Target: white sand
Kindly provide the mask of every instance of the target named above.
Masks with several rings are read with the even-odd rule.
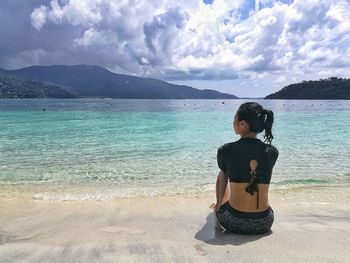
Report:
[[[108,201],[43,201],[17,197],[12,199],[0,198],[0,262],[179,262],[335,262],[350,262],[350,188],[324,187],[326,188],[302,188],[290,190],[273,190],[270,195],[270,203],[275,212],[275,221],[271,232],[265,236],[257,235],[247,236],[220,232],[215,229],[215,219],[209,204],[214,201],[214,191],[204,197],[177,196],[136,199],[119,199]]]

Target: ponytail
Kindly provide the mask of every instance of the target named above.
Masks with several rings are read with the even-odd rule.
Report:
[[[274,120],[274,115],[272,111],[271,110],[267,110],[263,109],[262,113],[267,115],[265,116],[267,116],[265,121],[264,124],[265,135],[263,136],[266,142],[270,144],[274,137],[273,138],[272,131],[272,127]]]
[[[272,134],[272,127],[274,120],[274,113],[270,110],[265,109],[259,104],[255,102],[246,102],[241,105],[237,111],[237,116],[239,121],[244,120],[249,124],[249,131],[259,133],[265,131],[264,142],[270,144],[274,138]]]

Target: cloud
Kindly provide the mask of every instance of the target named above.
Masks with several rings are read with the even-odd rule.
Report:
[[[106,44],[111,44],[118,38],[114,37],[110,39],[111,35],[105,32],[101,31],[97,31],[93,28],[88,28],[84,33],[82,38],[75,39],[73,42],[74,46],[82,47],[97,46]]]
[[[186,23],[188,19],[188,13],[182,13],[180,8],[167,10],[166,12],[159,15],[155,16],[151,22],[145,22],[143,28],[146,43],[151,52],[156,53],[159,51],[163,54],[171,56],[170,51],[172,39],[177,33],[176,31],[182,29]]]
[[[46,20],[46,17],[48,12],[48,8],[45,6],[40,6],[40,7],[35,9],[31,14],[32,24],[35,29],[40,30],[41,28],[44,24]]]
[[[95,64],[103,66],[120,73],[171,80],[208,80],[258,78],[258,76],[268,76],[280,83],[289,80],[288,74],[302,76],[334,74],[345,75],[350,72],[350,20],[348,16],[350,9],[350,2],[346,0],[294,0],[264,0],[254,1],[249,5],[246,1],[214,0],[207,4],[202,1],[166,0],[145,1],[137,0],[124,1],[110,0],[61,0],[37,1],[22,1],[28,12],[17,33],[25,41],[12,48],[7,44],[1,44],[3,61],[1,67],[17,67],[35,64]],[[10,10],[11,1],[6,0],[0,4]],[[18,22],[9,17],[5,18],[15,26]],[[3,35],[11,37],[8,31]],[[0,16],[1,21],[5,16]]]
[[[41,5],[39,8],[35,8],[31,16],[33,26],[39,30],[46,22],[61,23],[67,23],[76,26],[92,26],[98,24],[103,19],[102,14],[101,1],[84,1],[72,0],[64,1],[52,0],[48,6]]]

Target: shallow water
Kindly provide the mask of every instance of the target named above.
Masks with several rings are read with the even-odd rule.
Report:
[[[280,155],[273,172],[271,188],[288,188],[301,186],[350,185],[350,141],[349,137],[350,125],[350,101],[340,100],[266,100],[259,99],[219,100],[128,100],[106,99],[2,99],[0,103],[0,191],[6,196],[18,193],[28,193],[35,198],[40,199],[79,200],[84,199],[107,199],[123,197],[168,195],[189,193],[195,194],[214,189],[214,185],[218,171],[216,160],[216,149],[224,143],[240,139],[233,133],[232,126],[233,116],[239,105],[247,101],[256,101],[275,113],[273,132],[274,137],[273,144],[278,148]],[[258,137],[263,140],[262,133]]]

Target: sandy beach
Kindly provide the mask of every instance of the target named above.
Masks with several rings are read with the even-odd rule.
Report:
[[[3,197],[0,201],[0,262],[212,262],[349,262],[350,253],[347,248],[350,243],[350,205],[350,189],[345,187],[319,187],[315,188],[299,188],[280,190],[272,190],[270,194],[270,203],[275,212],[275,221],[271,231],[265,235],[253,235],[247,236],[221,232],[215,228],[215,217],[209,206],[214,200],[214,191],[203,196],[174,196],[127,199],[118,199],[107,201],[46,201],[36,200],[26,197],[7,198]]]

